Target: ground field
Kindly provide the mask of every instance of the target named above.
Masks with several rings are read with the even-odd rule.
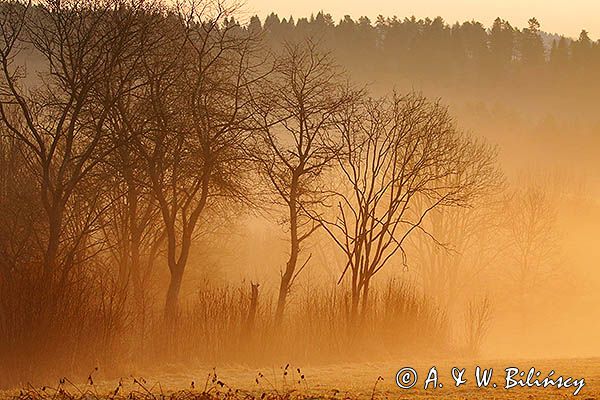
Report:
[[[399,360],[398,362],[345,364],[299,368],[293,365],[260,369],[231,366],[215,369],[216,375],[210,367],[182,370],[180,366],[165,366],[161,372],[147,372],[151,375],[122,378],[120,387],[118,381],[108,380],[72,384],[68,381],[46,389],[26,387],[22,390],[1,393],[3,398],[17,397],[24,398],[66,398],[67,394],[76,398],[142,398],[207,399],[228,398],[237,399],[260,398],[283,399],[304,398],[365,399],[554,399],[577,398],[587,400],[600,398],[600,358],[590,359],[578,359],[511,361],[465,361],[411,362]],[[531,367],[540,372],[540,381],[554,369],[553,379],[572,377],[577,380],[584,379],[584,385],[576,397],[573,393],[577,387],[559,388],[552,386],[545,388],[516,387],[505,390],[507,367],[519,368],[526,376]],[[414,368],[418,375],[418,381],[413,388],[403,390],[395,384],[397,370],[408,366]],[[492,378],[487,388],[477,388],[475,370],[477,365],[484,369],[493,368]],[[436,367],[440,387],[424,390],[423,385],[432,366]],[[467,382],[456,388],[451,372],[453,367],[466,368],[463,377]],[[60,386],[65,392],[60,394],[55,391]]]

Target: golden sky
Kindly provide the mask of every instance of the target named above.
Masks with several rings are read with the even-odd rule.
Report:
[[[543,30],[575,37],[579,36],[581,29],[587,29],[592,39],[598,39],[600,35],[600,0],[415,0],[411,1],[395,0],[246,0],[244,9],[251,14],[258,14],[261,18],[273,10],[281,16],[307,16],[320,10],[330,13],[337,20],[347,14],[353,17],[365,15],[373,20],[379,13],[388,16],[395,15],[402,17],[414,15],[418,17],[432,17],[440,15],[449,23],[475,19],[489,26],[497,16],[506,19],[519,28],[526,26],[528,18],[534,16],[541,22]]]

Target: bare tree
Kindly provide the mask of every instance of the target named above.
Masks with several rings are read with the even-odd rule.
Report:
[[[260,172],[270,190],[272,202],[285,208],[287,215],[284,222],[289,231],[290,252],[288,260],[281,274],[275,317],[276,323],[281,322],[287,298],[295,279],[309,261],[310,255],[298,266],[303,243],[319,227],[307,214],[306,210],[321,203],[326,192],[320,179],[323,172],[330,167],[342,145],[335,129],[334,116],[351,101],[353,94],[348,90],[342,75],[331,59],[330,55],[319,50],[317,44],[311,41],[306,41],[299,44],[285,44],[283,51],[277,58],[277,67],[268,84],[255,103],[257,111],[256,120],[260,133],[260,144],[256,146],[254,155],[258,163]]]
[[[502,246],[498,240],[502,226],[500,219],[504,187],[502,174],[498,169],[495,174],[496,180],[491,173],[488,186],[479,194],[478,199],[472,201],[469,207],[440,207],[430,212],[428,217],[422,224],[425,233],[416,232],[410,239],[409,253],[414,257],[412,263],[418,266],[424,294],[451,315],[453,310],[459,303],[459,294],[466,292],[461,290],[469,286],[493,265],[501,256]],[[437,240],[431,240],[430,234]],[[423,206],[416,202],[417,207]]]
[[[153,116],[148,113],[147,97],[149,90],[149,82],[147,78],[147,62],[152,56],[180,43],[181,32],[165,21],[164,16],[156,6],[150,6],[137,16],[138,35],[130,46],[137,51],[120,61],[124,66],[103,79],[103,98],[112,98],[115,94],[114,88],[125,87],[114,100],[114,104],[107,117],[106,129],[116,150],[108,155],[103,170],[106,186],[106,201],[109,206],[101,216],[102,238],[109,252],[112,266],[116,264],[115,274],[120,289],[131,301],[136,332],[143,338],[146,333],[146,322],[153,297],[153,277],[164,246],[165,231],[162,225],[157,200],[153,194],[149,176],[139,144],[151,129]]]
[[[492,319],[492,304],[487,296],[474,300],[469,301],[466,308],[465,315],[466,353],[471,356],[478,356],[482,344],[489,330]]]
[[[248,126],[250,120],[249,91],[260,77],[258,70],[261,65],[260,59],[255,57],[256,40],[242,31],[237,25],[228,22],[227,17],[233,10],[218,3],[214,4],[194,4],[188,9],[180,11],[173,28],[180,39],[167,47],[148,55],[145,61],[148,84],[147,101],[150,126],[137,145],[149,177],[152,194],[156,199],[165,231],[166,255],[171,277],[165,304],[165,316],[170,322],[176,317],[179,293],[194,237],[202,220],[206,220],[206,211],[228,199],[244,199],[244,176],[248,169],[244,165],[246,158],[243,147],[250,133]]]
[[[10,279],[9,285],[3,287],[2,312],[6,317],[0,324],[0,335],[17,341],[13,348],[24,353],[25,362],[35,363],[58,354],[76,354],[80,349],[65,350],[77,336],[86,336],[84,332],[94,318],[106,318],[106,331],[97,333],[108,343],[114,336],[122,314],[114,318],[123,303],[110,275],[105,273],[104,257],[98,255],[106,249],[99,231],[103,224],[102,217],[112,201],[106,189],[112,189],[105,170],[110,156],[123,143],[111,136],[108,122],[118,100],[131,89],[108,78],[117,75],[127,75],[139,59],[139,15],[143,11],[140,3],[115,1],[48,1],[32,4],[3,4],[0,10],[0,115],[3,135],[8,136],[20,153],[20,165],[11,167],[20,177],[28,177],[27,193],[33,220],[23,219],[31,233],[21,230],[19,240],[11,241],[13,245],[27,242],[27,252],[20,251],[9,271],[2,271],[2,276]]]
[[[137,50],[130,45],[136,31],[135,16],[139,10],[134,5],[122,8],[120,2],[105,1],[89,2],[48,0],[34,6],[26,4],[3,8],[1,32],[0,66],[2,70],[2,80],[0,92],[0,118],[12,135],[23,143],[30,158],[30,166],[35,172],[46,220],[41,279],[45,288],[52,289],[56,272],[61,270],[61,281],[69,271],[78,251],[87,246],[86,242],[97,219],[102,192],[85,189],[85,185],[93,185],[98,167],[114,149],[105,129],[108,114],[114,106],[114,99],[120,96],[126,88],[114,86],[111,98],[103,95],[102,80],[124,66],[120,61]],[[37,80],[27,74],[27,70],[15,60],[24,51],[41,60]]]
[[[556,226],[557,210],[554,201],[547,186],[549,182],[539,177],[522,177],[517,182],[517,186],[505,201],[505,207],[503,211],[503,225],[506,236],[504,253],[511,264],[507,274],[518,285],[517,289],[520,301],[524,301],[531,291],[547,280],[556,272],[559,259],[559,238]]]
[[[464,206],[485,186],[494,164],[494,155],[487,146],[475,142],[457,131],[445,108],[418,95],[411,94],[403,97],[395,96],[391,99],[369,100],[345,110],[339,119],[338,128],[344,140],[344,151],[340,153],[339,164],[343,183],[335,198],[333,215],[325,211],[314,215],[345,254],[348,262],[340,277],[340,283],[347,272],[351,271],[351,319],[356,323],[361,301],[363,314],[367,306],[370,281],[399,250],[405,263],[406,254],[404,248],[406,239],[416,230],[432,236],[423,229],[423,222],[431,211],[441,207]]]
[[[34,175],[30,169],[20,141],[8,132],[3,126],[0,130],[0,293],[11,293],[10,287],[14,286],[19,276],[25,275],[26,266],[38,263],[43,250],[39,247],[36,232],[42,228],[39,220],[43,218],[44,212],[40,203]]]

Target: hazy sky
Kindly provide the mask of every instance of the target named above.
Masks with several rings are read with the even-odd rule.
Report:
[[[347,14],[353,17],[365,15],[373,20],[379,14],[387,16],[395,15],[402,17],[414,15],[418,17],[434,17],[440,15],[449,23],[474,19],[480,21],[489,27],[496,17],[509,20],[513,25],[522,28],[533,15],[542,23],[542,29],[551,33],[558,33],[573,37],[577,37],[582,29],[586,29],[594,40],[600,36],[600,0],[415,0],[411,1],[393,0],[245,0],[245,10],[251,14],[258,14],[262,18],[273,10],[281,16],[307,16],[321,10],[332,14],[336,21]]]

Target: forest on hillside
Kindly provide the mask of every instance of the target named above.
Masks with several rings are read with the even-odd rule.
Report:
[[[490,27],[474,20],[449,24],[440,17],[418,19],[414,17],[378,16],[375,22],[364,16],[355,20],[348,16],[337,22],[326,12],[321,11],[307,18],[280,17],[272,13],[262,20],[257,16],[252,16],[242,28],[262,35],[272,49],[283,43],[309,37],[321,43],[335,55],[336,62],[356,81],[369,86],[374,92],[385,93],[394,88],[403,91],[417,90],[432,98],[439,98],[449,106],[463,128],[477,133],[500,145],[502,163],[514,173],[522,169],[548,169],[577,174],[585,173],[592,192],[600,193],[600,175],[594,172],[600,146],[600,121],[596,114],[597,94],[600,89],[600,40],[593,40],[584,28],[576,39],[544,32],[539,20],[531,18],[527,27],[519,29],[506,20],[497,18]],[[569,161],[576,156],[581,163],[574,165]],[[240,24],[230,18],[228,24]]]
[[[363,16],[356,21],[348,16],[336,23],[330,15],[320,12],[314,16],[295,20],[291,17],[281,19],[275,14],[268,15],[262,22],[258,16],[251,17],[246,29],[252,32],[261,32],[274,44],[305,37],[315,37],[322,41],[325,46],[334,51],[339,62],[350,70],[363,75],[365,80],[373,80],[377,77],[409,77],[413,80],[425,80],[438,84],[463,84],[467,89],[472,85],[500,87],[511,81],[517,87],[528,81],[527,87],[545,87],[553,90],[568,85],[578,89],[592,85],[596,90],[600,63],[600,41],[593,41],[584,29],[576,39],[544,33],[537,19],[531,18],[527,27],[518,29],[509,22],[498,17],[490,28],[476,21],[448,24],[440,17],[423,19],[379,16],[374,22]]]
[[[510,22],[498,17],[490,28],[477,21],[449,24],[440,17],[422,19],[378,16],[377,20],[373,22],[366,17],[362,17],[355,21],[348,15],[338,22],[332,19],[331,15],[320,12],[308,18],[299,18],[297,22],[292,17],[280,19],[276,14],[268,15],[262,23],[258,16],[251,17],[247,29],[254,32],[263,31],[273,38],[290,39],[312,35],[322,36],[331,48],[341,52],[353,49],[355,53],[366,56],[380,55],[387,60],[386,66],[400,67],[400,61],[394,66],[391,60],[412,59],[411,64],[402,66],[407,71],[412,66],[426,63],[432,60],[442,61],[448,69],[444,75],[452,75],[458,72],[456,67],[477,66],[481,68],[494,67],[496,73],[500,71],[509,72],[515,68],[538,67],[548,64],[558,68],[569,67],[577,71],[590,70],[598,63],[598,42],[591,40],[586,30],[582,30],[579,38],[572,39],[555,34],[551,35],[542,31],[540,23],[535,17],[528,20],[529,26],[522,29],[512,26]],[[371,58],[373,65],[379,60]],[[566,69],[557,72],[567,73]],[[228,22],[235,24],[235,19]]]

